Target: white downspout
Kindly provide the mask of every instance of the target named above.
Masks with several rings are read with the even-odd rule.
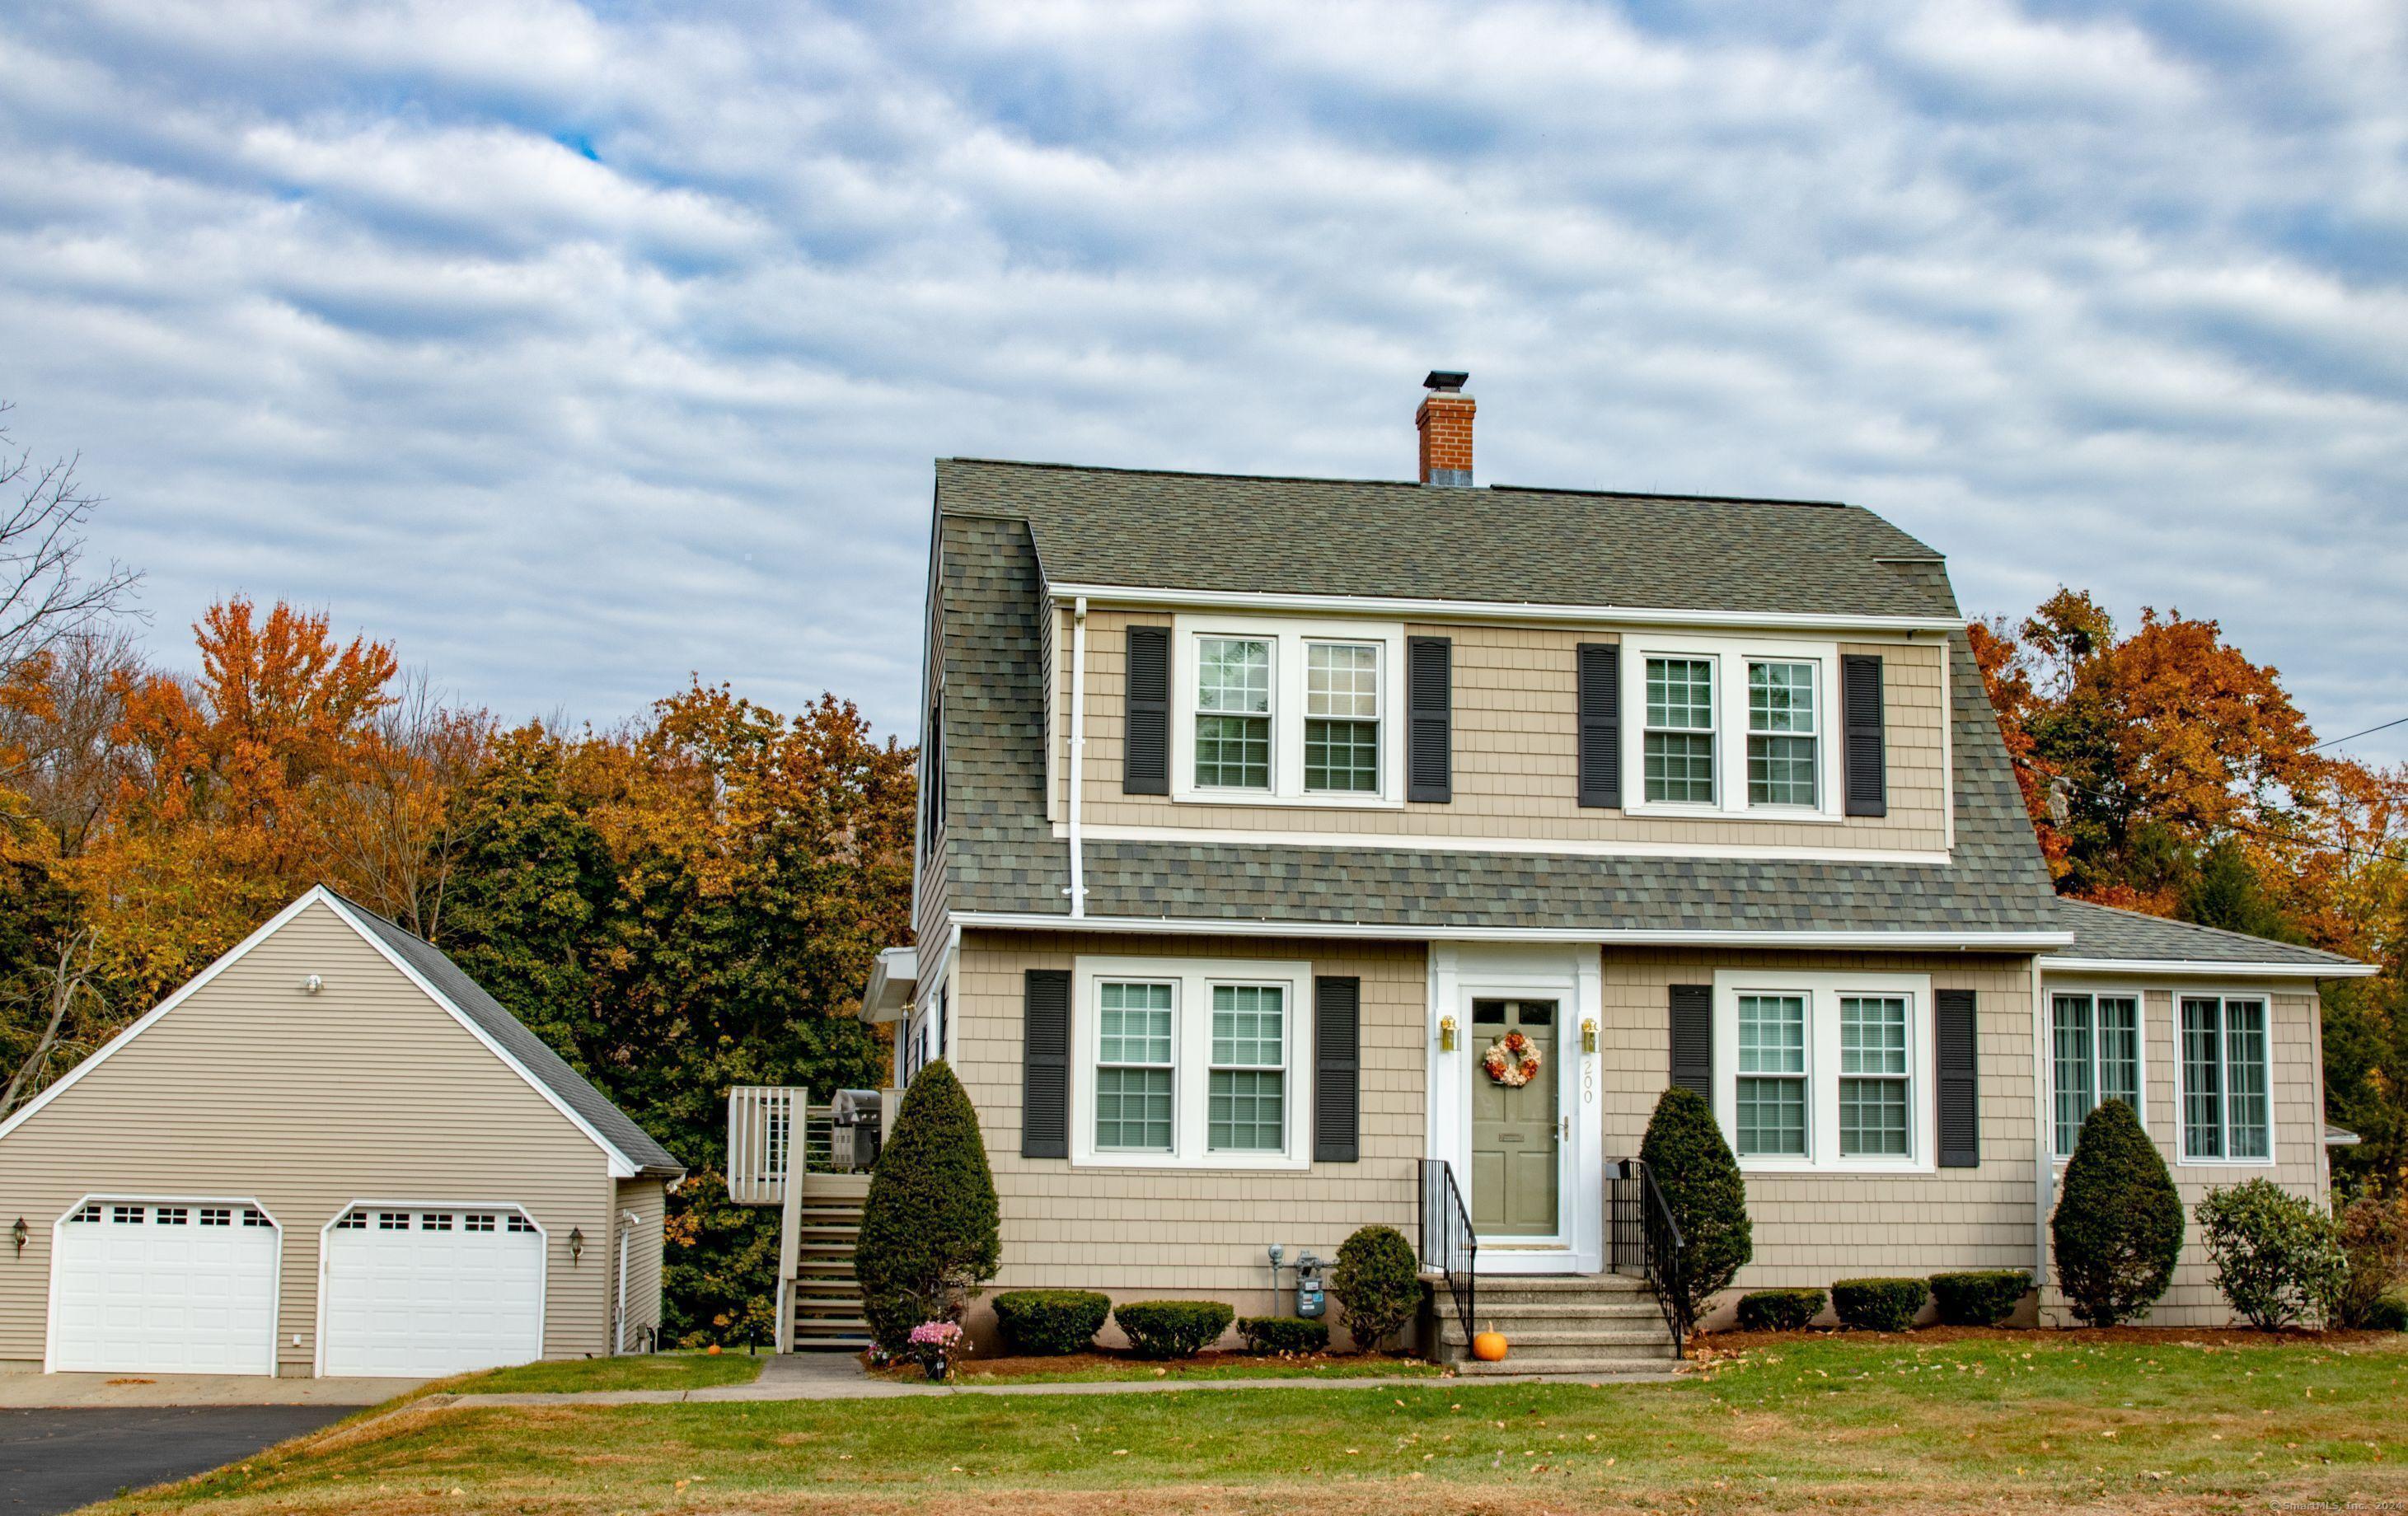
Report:
[[[628,1280],[632,1231],[638,1218],[632,1211],[622,1211],[620,1219],[617,1289],[618,1308],[614,1337],[614,1354],[624,1354],[627,1351]]]
[[[1082,813],[1082,797],[1084,782],[1083,768],[1087,598],[1082,594],[1075,600],[1069,749],[1069,787],[1068,819],[1070,917],[1077,920],[1085,916]]]

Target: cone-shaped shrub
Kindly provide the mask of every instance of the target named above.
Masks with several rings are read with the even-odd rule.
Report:
[[[2181,1199],[2162,1158],[2128,1106],[2119,1100],[2102,1101],[2086,1118],[2062,1180],[2051,1227],[2058,1285],[2074,1315],[2087,1325],[2111,1326],[2144,1314],[2168,1288],[2184,1240],[2185,1220]]]
[[[1685,1086],[1672,1086],[1659,1099],[1641,1141],[1641,1157],[1662,1192],[1685,1244],[1670,1301],[1684,1324],[1694,1323],[1705,1306],[1752,1257],[1752,1226],[1747,1213],[1745,1186],[1734,1157],[1707,1102]]]
[[[889,1352],[903,1352],[912,1327],[932,1321],[958,1321],[965,1304],[999,1268],[998,1202],[973,1106],[945,1061],[938,1060],[919,1072],[902,1099],[890,1139],[877,1162],[863,1211],[854,1266],[871,1335]]]
[[[1360,1227],[1340,1245],[1329,1282],[1358,1352],[1372,1352],[1415,1317],[1424,1294],[1417,1258],[1411,1244],[1395,1228],[1376,1224]]]

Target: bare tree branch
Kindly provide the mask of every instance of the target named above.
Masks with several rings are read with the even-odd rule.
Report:
[[[67,1037],[68,1031],[103,1028],[107,1022],[107,1001],[92,984],[96,969],[97,929],[87,927],[69,936],[61,945],[55,964],[45,969],[34,988],[1,1003],[14,1014],[31,1010],[43,1023],[23,1051],[0,1095],[0,1120],[37,1094],[56,1074],[75,1065],[90,1049]],[[89,1012],[80,1023],[75,1017],[79,1006]]]
[[[11,406],[0,401],[0,675],[49,651],[61,638],[90,631],[101,621],[131,611],[130,599],[141,575],[113,560],[94,575],[83,571],[84,532],[100,498],[84,491],[77,479],[78,457],[71,456],[36,465],[31,449],[17,447],[4,422]]]

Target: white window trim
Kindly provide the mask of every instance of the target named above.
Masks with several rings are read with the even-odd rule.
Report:
[[[2055,1142],[2057,1076],[2055,1039],[2055,998],[2059,995],[2079,995],[2090,999],[2093,1005],[2093,1057],[2094,1080],[2098,1061],[2096,1003],[2100,998],[2129,998],[2135,1002],[2138,1065],[2136,1078],[2140,1103],[2134,1113],[2145,1135],[2149,1131],[2148,1104],[2150,1060],[2147,1049],[2147,995],[2142,989],[2129,985],[2103,983],[2095,985],[2079,983],[2043,985],[2045,1080],[2048,1141],[2053,1150]],[[2061,1168],[2071,1157],[2071,1151],[2052,1151],[2053,1164]]]
[[[1807,997],[1806,1078],[1809,1092],[1806,1156],[1738,1155],[1742,1173],[1856,1174],[1925,1174],[1937,1172],[1937,1088],[1932,988],[1928,976],[1874,973],[1791,972],[1776,969],[1717,970],[1714,980],[1713,1029],[1714,1108],[1727,1140],[1737,1155],[1738,1000],[1744,994],[1802,994]],[[1840,1154],[1839,1147],[1841,1061],[1841,998],[1853,995],[1904,997],[1908,1000],[1909,1151],[1902,1159]]]
[[[1333,808],[1401,808],[1404,802],[1404,633],[1402,624],[1183,614],[1175,618],[1171,647],[1171,798],[1178,803],[1232,806],[1280,806]],[[1271,642],[1271,787],[1268,791],[1198,787],[1195,781],[1196,725],[1199,671],[1198,638],[1226,636]],[[1309,791],[1304,787],[1305,753],[1306,645],[1316,641],[1377,645],[1381,650],[1379,733],[1381,784],[1377,793]]]
[[[1837,641],[1626,635],[1622,641],[1624,808],[1629,814],[1676,817],[1733,818],[1819,824],[1843,822],[1837,735],[1841,670]],[[1652,657],[1703,658],[1714,664],[1715,802],[1709,804],[1649,801],[1646,796],[1645,764],[1647,660]],[[1747,793],[1748,664],[1752,662],[1811,663],[1816,666],[1816,805],[1810,807],[1784,805],[1750,806]]]
[[[1312,965],[1298,960],[1249,961],[1211,958],[1080,957],[1073,968],[1073,1064],[1070,1083],[1071,1163],[1076,1166],[1197,1170],[1302,1171],[1311,1166],[1312,1059]],[[1173,1145],[1168,1152],[1100,1150],[1095,1144],[1096,1074],[1100,1050],[1099,983],[1108,980],[1170,982],[1173,989]],[[1209,1150],[1209,1098],[1211,1044],[1211,989],[1216,984],[1276,985],[1284,993],[1283,1145],[1278,1152],[1215,1151]]]
[[[2172,1143],[2176,1167],[2212,1169],[2260,1169],[2275,1167],[2280,1151],[2277,1139],[2273,1077],[2276,1037],[2276,1007],[2273,995],[2264,990],[2194,986],[2172,990],[2169,998],[2175,1100]],[[2267,1080],[2267,1151],[2265,1157],[2191,1157],[2187,1151],[2188,1063],[2183,1047],[2182,1007],[2186,999],[2212,999],[2218,1001],[2221,1025],[2224,1004],[2233,1000],[2254,1001],[2262,1007],[2265,1022],[2265,1068]],[[2221,1104],[2228,1147],[2230,1131],[2229,1093]],[[2229,1088],[2229,1042],[2220,1040],[2223,1065]]]

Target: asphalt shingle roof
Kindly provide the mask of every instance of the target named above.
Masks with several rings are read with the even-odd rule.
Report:
[[[2341,968],[2356,966],[2356,960],[2324,951],[2072,899],[2057,898],[2054,907],[2062,928],[2075,934],[2075,944],[2062,952],[2071,958],[2139,961],[2327,965]]]
[[[1511,488],[1437,488],[1406,482],[1241,477],[946,459],[937,464],[939,496],[944,510],[1026,520],[1050,582],[1592,606],[1848,615],[1956,617],[1957,610],[1935,551],[1863,508],[1836,504],[1663,497]]]
[[[353,901],[343,902],[357,919],[490,1037],[534,1077],[599,1133],[645,1175],[670,1177],[683,1174],[685,1166],[436,947]]]
[[[1970,651],[1960,637],[1954,650],[1956,848],[1953,865],[1586,856],[1171,842],[1089,841],[1087,856],[1088,910],[1106,916],[1493,927],[2028,932],[2057,930],[2051,888]],[[946,860],[953,910],[1067,913],[1067,850],[1044,817],[1039,569],[1035,532],[1050,530],[1059,541],[1072,514],[1100,536],[1140,541],[1148,536],[1094,505],[1054,509],[1045,528],[997,510],[1006,500],[990,490],[975,495],[976,512],[943,519],[939,550],[945,633]],[[1135,510],[1146,506],[1121,493],[1123,475],[1106,475],[1096,486]],[[944,482],[960,482],[963,465],[940,465],[940,507],[955,508]],[[1165,583],[1132,560],[1119,582]],[[1919,605],[1946,602],[1945,579],[1935,574]],[[1050,478],[1047,490],[1071,496],[1077,477]],[[1397,581],[1380,579],[1366,593],[1398,593]],[[1096,543],[1087,562],[1121,550]],[[1007,471],[976,465],[982,480]]]

